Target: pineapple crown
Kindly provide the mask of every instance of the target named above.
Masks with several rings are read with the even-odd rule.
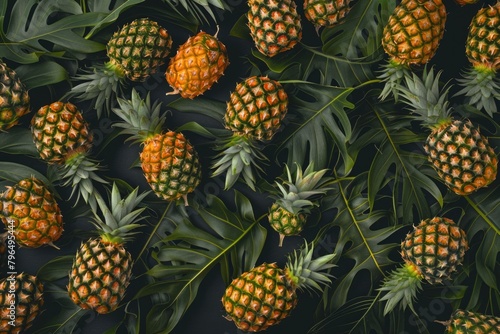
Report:
[[[96,199],[98,208],[102,212],[99,215],[97,208],[93,209],[94,219],[93,223],[98,228],[100,236],[103,241],[119,244],[123,243],[129,240],[131,235],[136,233],[130,232],[142,225],[137,223],[144,218],[139,216],[145,209],[145,207],[137,209],[136,208],[141,202],[144,197],[148,195],[149,191],[138,195],[138,188],[136,188],[123,199],[117,185],[113,183],[110,197],[109,204],[97,193]]]
[[[327,186],[332,182],[332,177],[323,177],[328,170],[329,169],[324,169],[317,171],[314,170],[314,164],[310,163],[306,169],[302,172],[302,167],[298,164],[295,165],[297,166],[294,180],[288,165],[285,165],[287,180],[283,180],[282,182],[276,181],[276,185],[281,192],[280,197],[277,198],[276,202],[288,211],[294,214],[304,212],[308,213],[311,207],[319,205],[316,202],[310,198],[325,193],[333,188]]]
[[[135,142],[143,142],[148,138],[156,134],[161,133],[163,125],[165,121],[165,115],[160,115],[161,102],[157,100],[151,106],[150,97],[150,93],[148,93],[145,99],[142,99],[139,94],[135,89],[132,89],[131,98],[127,100],[127,99],[118,98],[117,101],[120,108],[114,108],[111,110],[124,121],[116,123],[113,126],[124,129],[120,133],[130,136],[127,140],[131,140]]]
[[[294,250],[288,257],[285,269],[286,274],[293,283],[296,288],[303,289],[311,291],[315,290],[322,291],[321,285],[325,286],[331,283],[331,275],[327,273],[321,272],[336,266],[335,264],[331,263],[336,254],[327,254],[313,259],[315,252],[314,243],[309,244],[304,241],[304,246],[298,250]]]
[[[225,190],[230,189],[241,176],[247,185],[253,190],[255,190],[255,174],[262,170],[258,163],[258,162],[267,160],[267,158],[255,145],[253,140],[245,136],[241,136],[237,134],[234,134],[226,139],[221,141],[222,143],[219,148],[221,151],[217,156],[216,160],[212,167],[214,170],[212,175],[215,176],[225,173]]]
[[[448,94],[451,86],[447,84],[440,90],[440,78],[442,71],[435,74],[433,68],[429,70],[425,67],[421,78],[415,73],[408,74],[404,76],[406,87],[398,86],[397,89],[401,95],[402,102],[408,105],[410,110],[415,114],[417,119],[422,121],[423,124],[430,128],[434,128],[450,120],[451,107],[449,108]]]

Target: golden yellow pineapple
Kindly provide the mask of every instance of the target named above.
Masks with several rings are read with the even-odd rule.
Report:
[[[11,275],[0,280],[0,333],[5,334],[22,334],[32,326],[36,318],[41,314],[44,303],[43,292],[44,288],[42,284],[36,276],[31,275],[24,273],[16,275]]]
[[[30,98],[27,90],[19,78],[16,72],[11,69],[0,59],[0,132],[8,129],[17,124],[22,116],[30,112]]]
[[[108,204],[98,193],[96,197],[98,210],[93,209],[94,221],[99,237],[90,239],[82,243],[75,256],[69,276],[69,282],[67,288],[69,296],[74,303],[84,309],[94,310],[101,315],[115,311],[123,299],[131,277],[133,262],[131,254],[125,249],[124,245],[131,237],[133,230],[141,226],[138,222],[144,218],[139,217],[145,208],[135,209],[148,193],[138,194],[138,187],[130,193],[123,199],[117,186],[113,184]]]
[[[384,311],[384,315],[390,312],[399,304],[404,308],[408,306],[413,310],[413,301],[416,297],[418,291],[422,289],[421,281],[425,279],[430,285],[440,284],[449,279],[463,261],[466,252],[469,247],[465,232],[452,220],[444,217],[434,217],[434,218],[422,220],[406,237],[401,244],[401,254],[405,264],[393,271],[390,276],[386,278],[380,290],[387,293],[379,300],[387,301]]]
[[[181,198],[185,200],[183,204],[188,205],[187,195],[195,190],[201,180],[201,169],[198,154],[196,150],[180,131],[163,131],[162,126],[165,120],[165,115],[160,115],[161,104],[157,101],[151,106],[149,93],[144,101],[133,88],[130,100],[118,99],[119,108],[114,108],[113,112],[124,121],[113,125],[123,129],[121,133],[130,136],[129,140],[142,144],[140,155],[141,168],[147,181],[157,196],[168,201],[175,201]]]
[[[291,0],[248,0],[249,9],[247,13],[248,25],[250,32],[252,38],[258,51],[269,57],[273,57],[282,52],[290,50],[296,46],[302,40],[302,28],[300,15],[297,13],[295,1]]]
[[[452,314],[449,320],[441,323],[446,326],[446,334],[474,334],[478,333],[483,334],[496,334],[500,333],[500,317],[492,315],[483,314],[478,312],[469,311],[460,309],[456,309]]]
[[[79,109],[71,103],[58,101],[42,107],[37,111],[31,121],[31,129],[35,145],[42,159],[50,165],[56,166],[64,185],[73,187],[72,196],[77,193],[77,201],[81,196],[87,204],[95,205],[95,200],[93,196],[93,182],[106,183],[96,172],[100,169],[98,163],[90,158],[90,152],[92,147],[93,137],[88,124]]]
[[[256,146],[257,142],[268,142],[279,131],[288,109],[288,96],[283,87],[278,81],[262,76],[252,76],[237,84],[227,103],[224,119],[224,124],[226,128],[232,131],[232,136],[221,139],[218,149],[222,151],[218,156],[212,168],[214,169],[213,176],[225,174],[225,188],[229,189],[242,176],[247,185],[254,189],[255,179],[254,174],[261,169],[257,162],[267,159]]]
[[[0,196],[0,217],[8,230],[13,229],[15,239],[19,245],[32,248],[36,248],[45,245],[50,245],[57,248],[53,243],[60,238],[63,232],[63,221],[61,211],[53,195],[43,182],[33,177],[21,180],[11,187],[8,187]]]
[[[436,53],[441,40],[444,34],[447,15],[446,8],[442,0],[403,0],[394,10],[383,30],[382,45],[389,58],[389,62],[384,68],[379,78],[386,83],[380,96],[383,100],[392,93],[397,100],[397,86],[401,85],[402,78],[407,75],[410,65],[423,65],[429,62]]]
[[[233,321],[238,329],[247,332],[255,332],[264,331],[270,327],[276,325],[289,316],[298,303],[297,290],[322,290],[321,285],[326,285],[330,283],[329,275],[321,272],[335,266],[331,263],[336,254],[329,254],[313,259],[314,245],[310,246],[306,243],[304,247],[298,251],[294,251],[288,258],[285,268],[281,268],[275,263],[264,263],[256,267],[234,279],[226,289],[222,299],[222,303],[228,320]]]
[[[217,34],[213,36],[205,32],[201,31],[196,35],[191,37],[183,44],[179,48],[175,56],[171,58],[166,73],[166,80],[175,91],[166,94],[180,94],[183,98],[187,98],[191,99],[202,94],[211,88],[214,83],[222,76],[229,64],[229,61],[225,45],[217,39]]]

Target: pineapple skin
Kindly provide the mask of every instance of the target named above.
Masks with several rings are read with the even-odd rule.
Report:
[[[43,294],[43,286],[36,276],[22,273],[15,276],[11,276],[0,280],[0,333],[13,334],[23,333],[33,325],[33,323],[41,311],[44,303]],[[11,301],[12,295],[9,290],[15,285],[14,294],[16,296],[15,311],[16,318],[14,327],[9,324],[11,320],[9,306],[11,306]]]
[[[258,51],[264,55],[269,57],[273,57],[282,52],[290,50],[296,46],[302,40],[302,31],[301,18],[296,9],[296,3],[292,0],[249,0],[248,5],[250,8],[247,13],[248,25],[250,32],[252,38]]]
[[[20,80],[16,72],[9,68],[5,63],[0,60],[0,131],[4,131],[19,123],[19,119],[26,114],[30,112],[30,98],[27,90],[24,85]]]
[[[396,62],[405,65],[416,64],[420,65],[425,64],[434,56],[438,48],[440,42],[444,34],[447,14],[445,6],[441,0],[403,0],[395,9],[383,31],[382,45],[386,53]]]
[[[100,314],[106,314],[112,312],[117,309],[125,294],[126,289],[129,284],[131,275],[133,262],[131,254],[120,244],[110,242],[106,242],[100,239],[91,239],[82,243],[76,254],[69,276],[68,291],[69,296],[74,303],[84,309],[90,309],[95,311]]]
[[[284,319],[289,316],[290,312],[296,307],[298,301],[295,289],[294,284],[288,277],[286,271],[278,267],[276,263],[264,263],[260,265],[234,279],[226,289],[222,299],[223,306],[227,314],[226,318],[233,321],[239,330],[250,332],[256,332],[263,331],[270,327],[279,323]]]
[[[493,149],[489,144],[487,138],[480,134],[479,130],[469,121],[454,120],[435,127],[427,139],[424,148],[428,156],[429,161],[440,177],[450,189],[458,195],[467,195],[487,186],[496,179],[498,164],[498,160]]]
[[[75,154],[81,152],[89,152],[92,146],[93,137],[88,124],[84,119],[82,114],[74,104],[67,102],[66,103],[58,101],[42,107],[37,112],[32,119],[31,124],[31,129],[35,145],[42,159],[49,163],[61,164],[68,160]]]
[[[201,180],[201,168],[197,151],[194,148],[181,132],[169,131],[168,132],[155,135],[145,141],[140,156],[141,166],[147,181],[156,195],[168,201],[174,201],[194,191]]]
[[[500,2],[498,2],[493,6],[488,6],[480,9],[476,15],[473,18],[470,25],[466,43],[466,55],[470,63],[475,67],[484,68],[489,71],[495,72],[500,69]]]
[[[217,82],[229,65],[229,61],[225,45],[215,37],[205,32],[201,31],[196,35],[191,37],[183,44],[179,48],[175,56],[171,58],[166,73],[166,79],[169,84],[174,90],[173,94],[180,93],[181,97],[192,99],[202,94],[211,88],[214,83]]]
[[[0,216],[5,225],[9,226],[8,219],[13,219],[14,233],[16,238],[16,242],[25,247],[34,248],[49,244],[59,239],[63,232],[63,220],[60,208],[52,194],[41,181],[34,178],[22,179],[12,187],[7,187],[7,189],[0,197]]]
[[[158,68],[165,63],[165,59],[171,51],[173,41],[167,30],[160,26],[158,23],[147,18],[142,18],[134,20],[130,23],[123,26],[119,31],[115,32],[107,44],[107,55],[111,64],[119,67],[123,70],[126,77],[133,81],[143,81],[153,74],[157,72]]]
[[[302,231],[305,224],[307,220],[307,214],[301,213],[295,214],[287,210],[278,204],[274,202],[271,207],[268,215],[268,219],[271,227],[281,235],[285,236],[289,236],[298,235]]]
[[[418,274],[430,284],[440,284],[445,280],[450,278],[451,274],[456,271],[458,266],[463,262],[467,248],[468,250],[468,242],[464,231],[450,219],[442,217],[434,217],[434,218],[422,220],[420,224],[414,227],[413,231],[409,233],[401,244],[401,255],[406,264],[415,269]]]
[[[230,98],[227,104],[226,112],[224,117],[225,127],[234,133],[243,136],[262,141],[266,140],[270,140],[279,129],[287,112],[288,100],[287,94],[280,83],[267,77],[252,76],[237,84],[235,90],[231,93]]]
[[[496,317],[492,315],[487,315],[476,312],[474,312],[458,309],[453,312],[451,318],[448,322],[446,330],[446,334],[473,334],[477,333],[486,334],[496,334],[500,333],[500,317]]]
[[[332,27],[342,22],[345,17],[346,17],[350,10],[350,4],[351,0],[330,0],[326,1],[322,0],[304,0],[304,14],[307,19],[317,27]]]
[[[474,4],[478,2],[478,0],[455,0],[455,2],[461,6],[469,5]]]

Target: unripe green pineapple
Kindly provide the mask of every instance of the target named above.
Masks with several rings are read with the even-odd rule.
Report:
[[[304,13],[306,18],[318,28],[321,27],[332,27],[342,22],[351,9],[350,4],[352,0],[304,0]]]
[[[35,145],[42,159],[50,165],[56,166],[64,185],[73,187],[72,196],[77,193],[77,201],[81,196],[87,204],[95,205],[95,199],[93,195],[93,182],[107,183],[95,173],[100,169],[98,163],[90,158],[89,154],[92,147],[93,137],[88,124],[76,106],[68,102],[55,102],[40,108],[31,120],[31,129]]]
[[[281,193],[275,196],[275,201],[269,210],[268,219],[272,228],[279,233],[280,237],[279,246],[281,247],[285,237],[288,236],[298,235],[302,230],[308,215],[313,207],[318,206],[318,197],[332,188],[328,187],[331,177],[324,177],[324,174],[329,170],[325,169],[314,171],[314,164],[310,164],[304,172],[298,163],[294,178],[287,165],[286,167],[287,180],[276,181],[276,185]]]
[[[33,325],[33,323],[40,313],[44,303],[43,294],[43,286],[36,276],[22,273],[16,276],[12,275],[6,278],[0,279],[0,333],[7,334],[16,334],[23,333]],[[11,315],[14,315],[15,320],[12,319]],[[15,301],[11,300],[14,296]]]
[[[75,79],[83,82],[72,88],[66,96],[68,98],[75,97],[81,101],[91,100],[99,117],[104,109],[108,114],[116,101],[116,96],[121,94],[122,87],[125,83],[126,79],[137,82],[143,81],[158,71],[159,67],[163,65],[171,49],[173,41],[168,31],[152,20],[147,18],[138,18],[125,25],[113,35],[107,44],[107,55],[109,59],[105,64],[95,66],[92,73],[79,75]]]
[[[202,94],[211,88],[212,86],[224,73],[229,64],[229,61],[225,45],[217,39],[217,33],[213,36],[205,32],[201,31],[196,35],[191,37],[183,44],[179,48],[175,56],[171,58],[165,75],[167,81],[174,90],[166,95],[179,94],[184,98],[192,99]]]
[[[254,332],[263,331],[272,326],[279,324],[283,319],[287,318],[298,303],[297,290],[322,290],[321,285],[326,285],[330,283],[329,275],[321,272],[334,266],[331,262],[336,254],[329,254],[313,259],[314,246],[309,247],[306,243],[303,248],[289,256],[285,268],[281,268],[275,263],[264,263],[256,267],[234,279],[226,289],[222,299],[222,303],[228,320],[233,321],[238,329],[247,332]]]
[[[288,51],[296,46],[302,40],[302,29],[300,16],[297,12],[294,0],[248,0],[249,11],[247,12],[248,26],[250,30],[250,34],[258,51],[269,57],[273,57],[282,52]]]
[[[0,132],[8,129],[17,124],[22,116],[30,112],[30,98],[24,85],[20,80],[16,72],[9,68],[4,62],[0,60]]]
[[[440,72],[435,76],[432,67],[430,71],[424,71],[422,79],[415,74],[405,77],[406,88],[398,87],[403,101],[408,105],[422,125],[429,128],[431,132],[427,138],[424,147],[429,161],[447,187],[458,195],[467,195],[489,185],[496,179],[498,160],[493,148],[489,144],[488,139],[482,135],[477,127],[467,120],[455,120],[450,116],[451,111],[448,107],[447,95],[450,87],[440,90],[439,85]]]
[[[139,217],[145,208],[136,209],[147,193],[138,194],[138,187],[122,199],[118,187],[114,183],[108,204],[97,194],[97,205],[100,212],[93,210],[94,221],[99,237],[90,239],[82,243],[76,254],[69,276],[69,282],[67,288],[69,296],[74,303],[84,309],[94,310],[100,314],[110,313],[117,309],[124,296],[130,281],[133,263],[131,254],[124,248],[124,244],[129,240],[134,232],[130,232],[141,226],[138,222],[143,218]]]
[[[468,244],[465,232],[450,219],[443,217],[436,217],[423,220],[409,233],[401,244],[401,254],[404,261],[404,265],[392,272],[390,276],[385,280],[380,290],[387,293],[380,300],[387,301],[383,314],[389,313],[399,304],[405,309],[408,305],[413,310],[413,301],[416,297],[418,291],[422,289],[421,281],[424,280],[431,285],[440,284],[451,278],[452,273],[456,271],[458,266],[462,264]]]
[[[379,78],[386,82],[380,97],[384,99],[391,94],[397,99],[398,92],[396,88],[400,85],[403,78],[408,72],[410,65],[423,65],[429,62],[435,54],[438,48],[440,42],[444,34],[447,15],[445,6],[441,0],[403,0],[394,10],[383,30],[382,45],[389,58],[389,62],[384,68]]]
[[[0,216],[7,229],[13,228],[15,239],[19,245],[31,248],[36,248],[45,245],[49,245],[58,248],[52,243],[59,239],[63,231],[63,221],[61,211],[53,195],[43,182],[33,177],[21,180],[11,187],[7,187],[7,190],[0,195]]]
[[[475,334],[479,333],[484,334],[496,334],[500,333],[500,318],[492,315],[487,315],[476,312],[469,311],[458,309],[453,312],[450,319],[442,324],[446,325],[446,334]]]
[[[225,188],[229,189],[242,176],[247,185],[254,189],[255,179],[254,174],[260,170],[259,161],[267,159],[256,146],[257,142],[267,142],[277,133],[288,110],[288,96],[280,83],[267,77],[252,76],[237,84],[227,103],[224,119],[225,127],[233,132],[231,137],[221,140],[219,148],[222,152],[218,156],[212,168],[214,169],[213,176],[226,174]]]
[[[466,45],[466,55],[472,67],[467,69],[463,74],[463,78],[457,80],[463,88],[456,95],[465,95],[467,103],[484,110],[491,116],[497,111],[496,102],[500,100],[500,82],[496,76],[497,72],[500,68],[500,1],[494,5],[482,8],[476,13],[470,24]]]
[[[165,115],[160,115],[161,103],[156,102],[151,106],[149,93],[144,101],[133,88],[131,100],[118,99],[119,108],[114,108],[113,112],[124,121],[113,125],[123,129],[121,133],[130,136],[129,139],[142,145],[140,156],[141,167],[147,181],[157,196],[168,201],[175,201],[181,198],[185,200],[183,204],[188,205],[187,194],[192,193],[201,181],[201,168],[197,151],[181,132],[171,131],[163,131],[162,126],[165,121]]]

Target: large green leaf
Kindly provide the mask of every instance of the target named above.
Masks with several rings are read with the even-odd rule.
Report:
[[[61,57],[65,56],[66,52],[82,53],[86,54],[100,51],[106,49],[103,44],[86,39],[82,36],[85,28],[93,26],[100,22],[103,17],[103,13],[83,13],[79,4],[72,0],[60,0],[56,1],[46,0],[27,0],[23,1],[16,1],[8,18],[6,30],[3,30],[7,7],[5,3],[1,8],[0,17],[0,56],[24,64],[37,62],[42,55]],[[56,14],[65,14],[54,21],[49,20],[49,16]]]
[[[40,87],[45,87],[49,85],[64,81],[70,79],[67,71],[64,67],[57,63],[53,61],[41,61],[33,64],[27,64],[18,66],[15,70],[23,84],[29,89]]]
[[[229,4],[232,2],[221,0],[164,0],[165,3],[170,6],[172,10],[180,12],[178,8],[179,5],[196,20],[198,24],[205,23],[210,23],[211,20],[215,22],[222,21],[224,12],[228,11],[232,8]]]
[[[355,106],[346,99],[353,92],[354,88],[342,88],[301,82],[295,83],[296,91],[290,94],[290,110],[287,116],[284,131],[275,136],[274,140],[277,144],[277,151],[287,151],[289,166],[296,162],[302,163],[308,158],[319,168],[327,167],[328,152],[331,148],[330,143],[332,139],[343,159],[345,167],[345,173],[349,172],[353,165],[354,161],[348,154],[347,145],[350,139],[352,128],[346,109],[351,109]]]
[[[323,29],[321,36],[324,45],[323,50],[325,53],[338,55],[350,59],[356,59],[370,57],[373,59],[382,57],[383,52],[381,46],[382,32],[384,27],[396,4],[396,1],[378,0],[356,1],[349,13],[345,22],[330,29]]]
[[[369,200],[366,196],[367,187],[366,180],[366,174],[362,174],[354,179],[338,182],[335,189],[325,199],[322,205],[322,209],[336,209],[337,212],[330,222],[326,224],[325,231],[335,231],[338,240],[332,244],[333,252],[339,255],[344,260],[348,259],[352,260],[352,265],[348,268],[344,267],[341,275],[337,276],[332,285],[328,292],[327,307],[330,311],[334,311],[347,302],[349,296],[359,293],[357,286],[353,285],[358,275],[363,275],[364,290],[371,291],[378,287],[377,282],[386,275],[386,267],[393,265],[394,261],[389,257],[390,253],[399,244],[387,241],[399,228],[390,226],[390,213],[385,210],[370,210]]]
[[[370,160],[365,158],[359,162],[370,165],[368,176],[368,200],[371,208],[375,206],[377,195],[386,192],[392,197],[395,218],[401,217],[403,225],[414,223],[414,212],[416,211],[420,219],[430,217],[431,213],[429,195],[433,197],[442,207],[443,203],[443,197],[433,177],[436,177],[435,173],[426,163],[426,158],[420,146],[414,145],[422,142],[425,138],[425,133],[418,134],[409,129],[411,118],[398,115],[393,112],[394,107],[390,104],[383,104],[367,103],[366,109],[361,110],[363,120],[357,123],[356,133],[363,133],[357,137],[352,149],[357,152],[351,154],[356,156],[363,147],[371,147],[374,154],[370,156]]]
[[[221,267],[223,278],[227,281],[242,271],[250,269],[255,263],[262,250],[266,236],[266,229],[262,227],[254,216],[252,205],[246,197],[239,192],[235,192],[235,211],[227,207],[221,199],[211,195],[207,197],[207,207],[196,207],[195,213],[205,226],[204,228],[198,227],[186,218],[178,223],[174,231],[156,246],[157,250],[153,252],[153,257],[158,263],[148,271],[148,276],[155,278],[153,282],[143,287],[134,298],[157,295],[156,302],[148,314],[146,323],[147,333],[159,332],[168,333],[174,328],[195,298],[199,287],[207,273],[218,263]]]
[[[33,137],[31,131],[25,127],[16,126],[5,132],[0,132],[0,152],[11,154],[16,154],[34,157],[39,157],[39,153],[33,141]]]

